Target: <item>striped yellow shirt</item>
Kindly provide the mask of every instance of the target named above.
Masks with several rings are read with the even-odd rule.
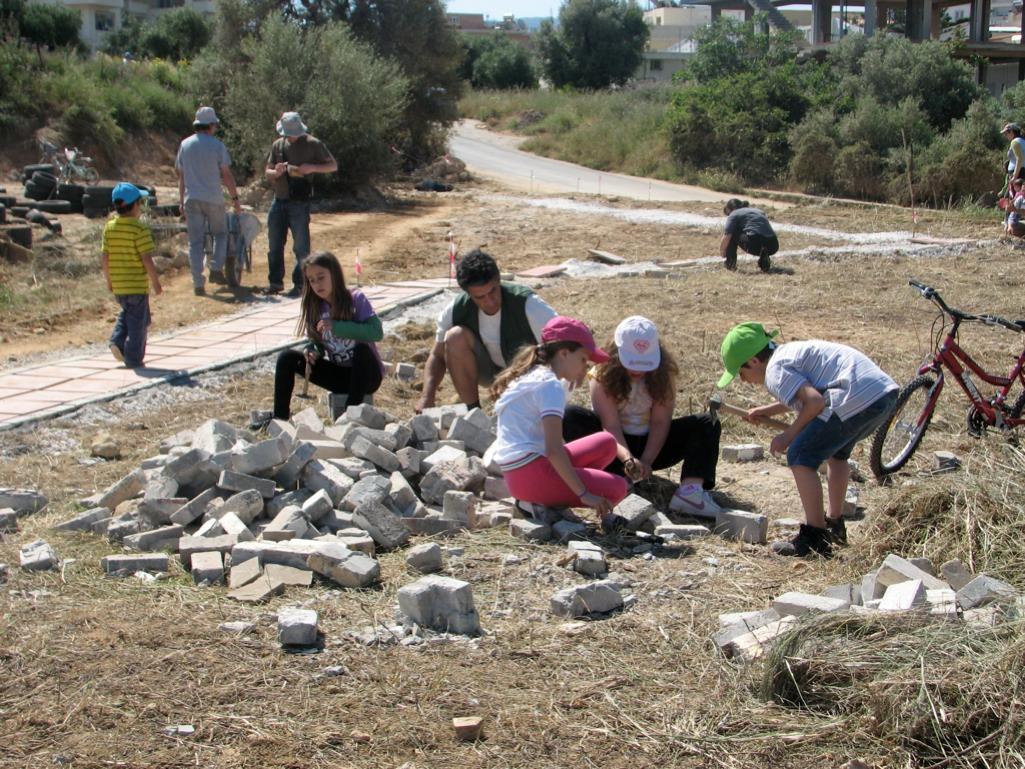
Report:
[[[148,276],[140,257],[152,253],[156,248],[149,228],[136,217],[115,216],[105,224],[102,239],[102,252],[108,255],[108,263],[111,283],[114,295],[130,295],[147,294],[149,290]]]

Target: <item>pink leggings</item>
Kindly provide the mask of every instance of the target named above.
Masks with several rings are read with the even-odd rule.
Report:
[[[565,444],[565,448],[572,464],[588,492],[605,498],[614,506],[627,496],[627,479],[602,470],[615,459],[617,446],[615,439],[609,432],[602,431]],[[540,457],[524,466],[505,472],[504,476],[513,497],[519,500],[536,503],[552,507],[566,507],[581,506],[580,500],[567,485],[546,457]]]

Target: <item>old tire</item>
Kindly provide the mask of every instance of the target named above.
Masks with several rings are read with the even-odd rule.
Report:
[[[80,202],[85,193],[85,186],[74,184],[62,184],[57,185],[56,198],[72,202]]]
[[[93,219],[104,218],[110,213],[110,208],[97,208],[83,207],[83,215],[87,218]]]
[[[57,199],[55,200],[41,200],[36,203],[35,208],[41,212],[51,214],[69,214],[73,212],[73,205],[70,201]]]
[[[14,243],[28,249],[32,248],[32,229],[30,225],[3,225],[0,231],[10,239]]]
[[[30,181],[25,184],[25,197],[26,197],[32,200],[47,200],[53,192],[53,187],[44,187],[37,184],[34,182]]]
[[[31,164],[23,167],[23,180],[28,181],[37,172],[44,172],[49,174],[56,178],[60,171],[58,167],[52,164]]]

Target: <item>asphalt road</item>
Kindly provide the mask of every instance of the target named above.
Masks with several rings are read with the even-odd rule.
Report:
[[[522,138],[492,132],[477,121],[464,120],[457,124],[450,135],[450,152],[466,163],[473,174],[494,180],[519,191],[544,194],[580,193],[622,197],[643,201],[693,201],[721,203],[732,195],[694,186],[675,184],[657,180],[598,171],[574,164],[538,156],[516,149]],[[752,203],[761,204],[770,202],[750,199]],[[770,204],[780,207],[778,202]]]

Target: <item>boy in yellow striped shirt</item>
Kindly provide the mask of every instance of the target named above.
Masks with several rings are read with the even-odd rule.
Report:
[[[130,184],[121,182],[113,189],[112,200],[117,214],[105,226],[102,238],[102,265],[108,288],[114,295],[121,308],[109,342],[111,354],[130,369],[143,366],[148,329],[151,320],[148,295],[151,283],[155,295],[162,294],[162,289],[152,257],[155,247],[150,229],[139,220],[142,198],[149,194]]]

